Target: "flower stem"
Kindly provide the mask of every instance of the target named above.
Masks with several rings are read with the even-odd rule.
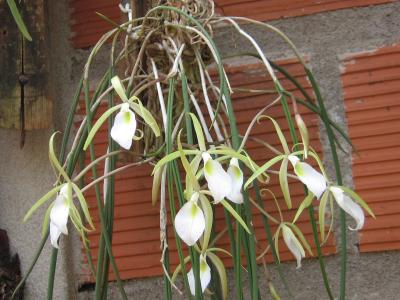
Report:
[[[335,143],[334,134],[330,125],[328,115],[324,103],[323,99],[318,86],[312,73],[306,66],[305,70],[308,77],[315,93],[320,109],[321,113],[320,115],[323,122],[327,131],[328,138],[335,169],[337,181],[338,185],[342,185],[342,178],[339,160],[337,152]],[[339,299],[344,300],[346,291],[346,280],[347,258],[346,218],[345,213],[342,209],[340,209],[341,249],[341,261],[340,284],[340,294]]]
[[[48,282],[47,296],[47,300],[52,300],[53,298],[53,294],[55,275],[56,265],[57,263],[58,249],[53,247],[52,250],[51,256],[49,273]]]

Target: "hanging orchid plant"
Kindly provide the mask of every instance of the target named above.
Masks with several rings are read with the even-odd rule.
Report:
[[[43,222],[43,246],[49,235],[53,250],[49,283],[54,281],[54,270],[60,244],[68,233],[67,222],[71,221],[82,239],[96,285],[95,291],[96,299],[107,299],[108,261],[116,278],[122,298],[128,299],[113,254],[111,244],[114,203],[114,175],[132,167],[146,163],[153,164],[152,204],[160,207],[161,262],[166,283],[165,298],[171,299],[172,289],[201,300],[204,294],[215,295],[223,299],[230,299],[226,270],[221,254],[232,259],[235,286],[238,299],[243,299],[243,271],[248,273],[251,299],[260,299],[257,265],[266,255],[272,255],[280,271],[279,241],[283,242],[296,260],[298,269],[307,253],[313,255],[312,247],[316,249],[327,294],[333,300],[320,248],[326,241],[333,225],[326,236],[325,220],[328,210],[326,206],[329,199],[331,215],[339,211],[341,224],[345,224],[345,212],[356,221],[355,231],[361,229],[364,223],[364,210],[373,216],[366,203],[352,190],[343,186],[336,148],[338,141],[336,133],[348,140],[343,130],[328,117],[318,87],[310,70],[297,50],[285,35],[273,26],[244,18],[222,17],[216,15],[213,1],[190,1],[168,1],[169,5],[152,7],[144,17],[133,18],[129,5],[123,8],[130,20],[118,26],[103,36],[92,50],[72,107],[59,155],[55,154],[52,135],[49,147],[49,156],[56,173],[55,187],[38,201],[26,215],[26,220],[45,202],[55,199],[49,206]],[[277,99],[269,102],[249,123],[244,135],[239,135],[231,98],[235,87],[231,85],[219,51],[213,39],[213,32],[221,22],[233,26],[238,34],[246,39],[274,83]],[[314,90],[316,100],[303,89],[304,99],[296,98],[283,87],[275,73],[279,67],[267,58],[255,39],[241,27],[243,23],[251,23],[276,33],[288,43],[303,66]],[[307,127],[296,106],[303,105],[319,115],[329,136],[337,178],[329,179],[318,155],[311,147]],[[254,126],[266,120],[281,143],[276,148],[265,141],[258,142],[274,153],[266,162],[257,162],[246,149]],[[94,228],[84,195],[87,189],[95,187],[100,223],[101,241],[96,267],[93,266],[87,232]],[[112,41],[110,66],[92,97],[89,92],[90,69],[97,54],[107,41]],[[71,147],[67,148],[73,119],[82,90],[85,98],[86,115],[76,133]],[[252,207],[261,213],[269,246],[260,254],[256,248],[259,233],[255,230]],[[95,156],[93,141],[101,126],[108,126],[108,149],[100,158]],[[313,232],[314,243],[311,247],[296,223],[304,210],[308,210]],[[269,108],[282,106],[291,135],[289,143],[277,121],[269,116]],[[173,272],[169,272],[167,236],[175,235],[179,264]],[[290,179],[299,180],[304,186],[304,199],[298,208],[293,207]],[[116,161],[122,152],[135,153],[138,161],[117,167]],[[273,200],[279,213],[278,220],[263,207],[262,197]],[[219,231],[216,226],[217,207],[223,208],[226,229]],[[269,188],[269,180],[273,175],[278,178],[281,195],[275,195]],[[90,156],[91,164],[77,168],[78,157],[86,152]],[[94,122],[94,117],[101,103],[107,103],[108,109]],[[229,236],[230,249],[218,246],[218,240],[225,235]],[[285,219],[281,211],[284,206],[295,213],[293,220]],[[174,233],[167,230],[169,204]],[[80,186],[81,180],[91,170],[92,181]],[[278,292],[269,280],[270,294],[277,298]],[[319,234],[314,214],[314,206],[318,206]],[[96,174],[99,163],[105,165],[103,174]],[[218,80],[210,76],[210,69],[217,70]],[[182,286],[177,286],[176,279],[182,272]],[[302,87],[289,73],[285,72],[287,78]],[[293,103],[294,119],[291,114],[288,99]],[[276,232],[271,232],[270,221],[276,225]],[[246,257],[246,266],[242,265],[242,251]],[[102,181],[104,189],[102,195],[98,185]],[[286,279],[280,274],[281,279],[286,286]],[[300,141],[295,130],[300,132]],[[313,160],[318,167],[311,166]],[[51,299],[51,283],[49,293]]]

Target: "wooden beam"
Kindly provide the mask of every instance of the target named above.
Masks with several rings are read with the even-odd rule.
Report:
[[[0,0],[0,13],[2,20],[0,28],[0,127],[5,128],[10,128],[21,129],[21,120],[24,120],[24,124],[25,130],[41,129],[49,127],[52,123],[52,100],[47,96],[48,72],[48,67],[49,59],[47,53],[45,22],[45,13],[44,0],[32,0],[23,2],[21,12],[25,23],[33,39],[32,43],[28,41],[23,41],[5,0]],[[21,101],[21,81],[26,81],[24,88],[24,101]],[[21,103],[24,102],[24,109],[21,111]],[[23,112],[24,118],[22,118],[21,112]]]

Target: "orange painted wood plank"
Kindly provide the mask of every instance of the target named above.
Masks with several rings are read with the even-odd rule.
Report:
[[[328,11],[372,5],[394,2],[389,0],[355,0],[349,1],[327,0],[318,1],[316,0],[286,0],[280,1],[276,0],[268,1],[240,1],[236,0],[232,1],[221,0],[217,0],[220,9],[219,11],[226,15],[231,15],[244,16],[263,21],[271,20],[290,17],[300,16],[313,14]]]
[[[349,130],[349,134],[358,150],[358,153],[353,153],[353,179],[357,192],[366,200],[378,218],[367,217],[364,229],[359,233],[360,239],[360,251],[365,252],[400,249],[400,238],[399,234],[400,222],[400,196],[398,192],[400,187],[400,152],[398,151],[400,143],[400,103],[399,92],[400,80],[399,71],[400,45],[395,45],[372,51],[347,55],[343,60],[342,79]]]

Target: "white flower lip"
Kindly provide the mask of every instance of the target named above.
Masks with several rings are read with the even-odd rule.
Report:
[[[55,248],[59,248],[58,241],[61,234],[62,233],[66,235],[68,234],[67,224],[69,215],[69,207],[67,202],[68,192],[68,185],[64,184],[59,193],[54,201],[54,204],[50,212],[50,237],[51,243]]]
[[[342,189],[338,187],[333,186],[328,189],[332,192],[332,193],[338,205],[348,214],[355,219],[356,223],[356,227],[354,228],[349,227],[350,230],[359,230],[363,227],[365,220],[365,216],[363,211],[362,208],[349,197],[346,195]]]
[[[218,203],[224,199],[231,191],[232,187],[231,178],[227,172],[226,172],[218,161],[212,159],[210,155],[206,151],[202,155],[204,166],[204,175],[206,180],[208,184],[208,188],[212,195],[214,199],[215,203]]]
[[[327,187],[327,183],[325,177],[308,164],[304,162],[301,162],[299,158],[293,155],[289,155],[288,158],[291,163],[292,163],[295,173],[301,182],[306,185],[309,190],[319,199]]]
[[[202,255],[200,255],[200,275],[201,289],[203,293],[209,284],[211,280],[211,270],[206,261],[206,258]],[[192,295],[195,295],[195,280],[194,275],[193,268],[191,268],[187,275],[188,279],[189,287]]]
[[[243,203],[243,195],[241,191],[243,183],[243,173],[240,168],[239,165],[237,158],[232,158],[230,162],[230,165],[227,172],[230,177],[231,181],[231,189],[230,191],[227,195],[228,200],[232,201],[234,203],[239,204]]]
[[[205,219],[204,215],[202,211],[195,201],[189,201],[184,204],[177,214],[175,218],[174,223],[175,229],[178,235],[187,245],[191,246],[195,244],[204,232],[205,228]]]
[[[297,264],[297,269],[301,267],[301,261],[305,256],[305,252],[303,248],[298,240],[295,236],[292,231],[288,226],[284,225],[282,228],[284,241],[290,251],[294,256],[296,258]]]
[[[113,126],[111,130],[111,135],[112,139],[118,143],[123,149],[129,150],[132,144],[132,140],[135,134],[137,123],[134,112],[130,110],[128,103],[123,103],[120,110],[117,114],[115,118]]]

